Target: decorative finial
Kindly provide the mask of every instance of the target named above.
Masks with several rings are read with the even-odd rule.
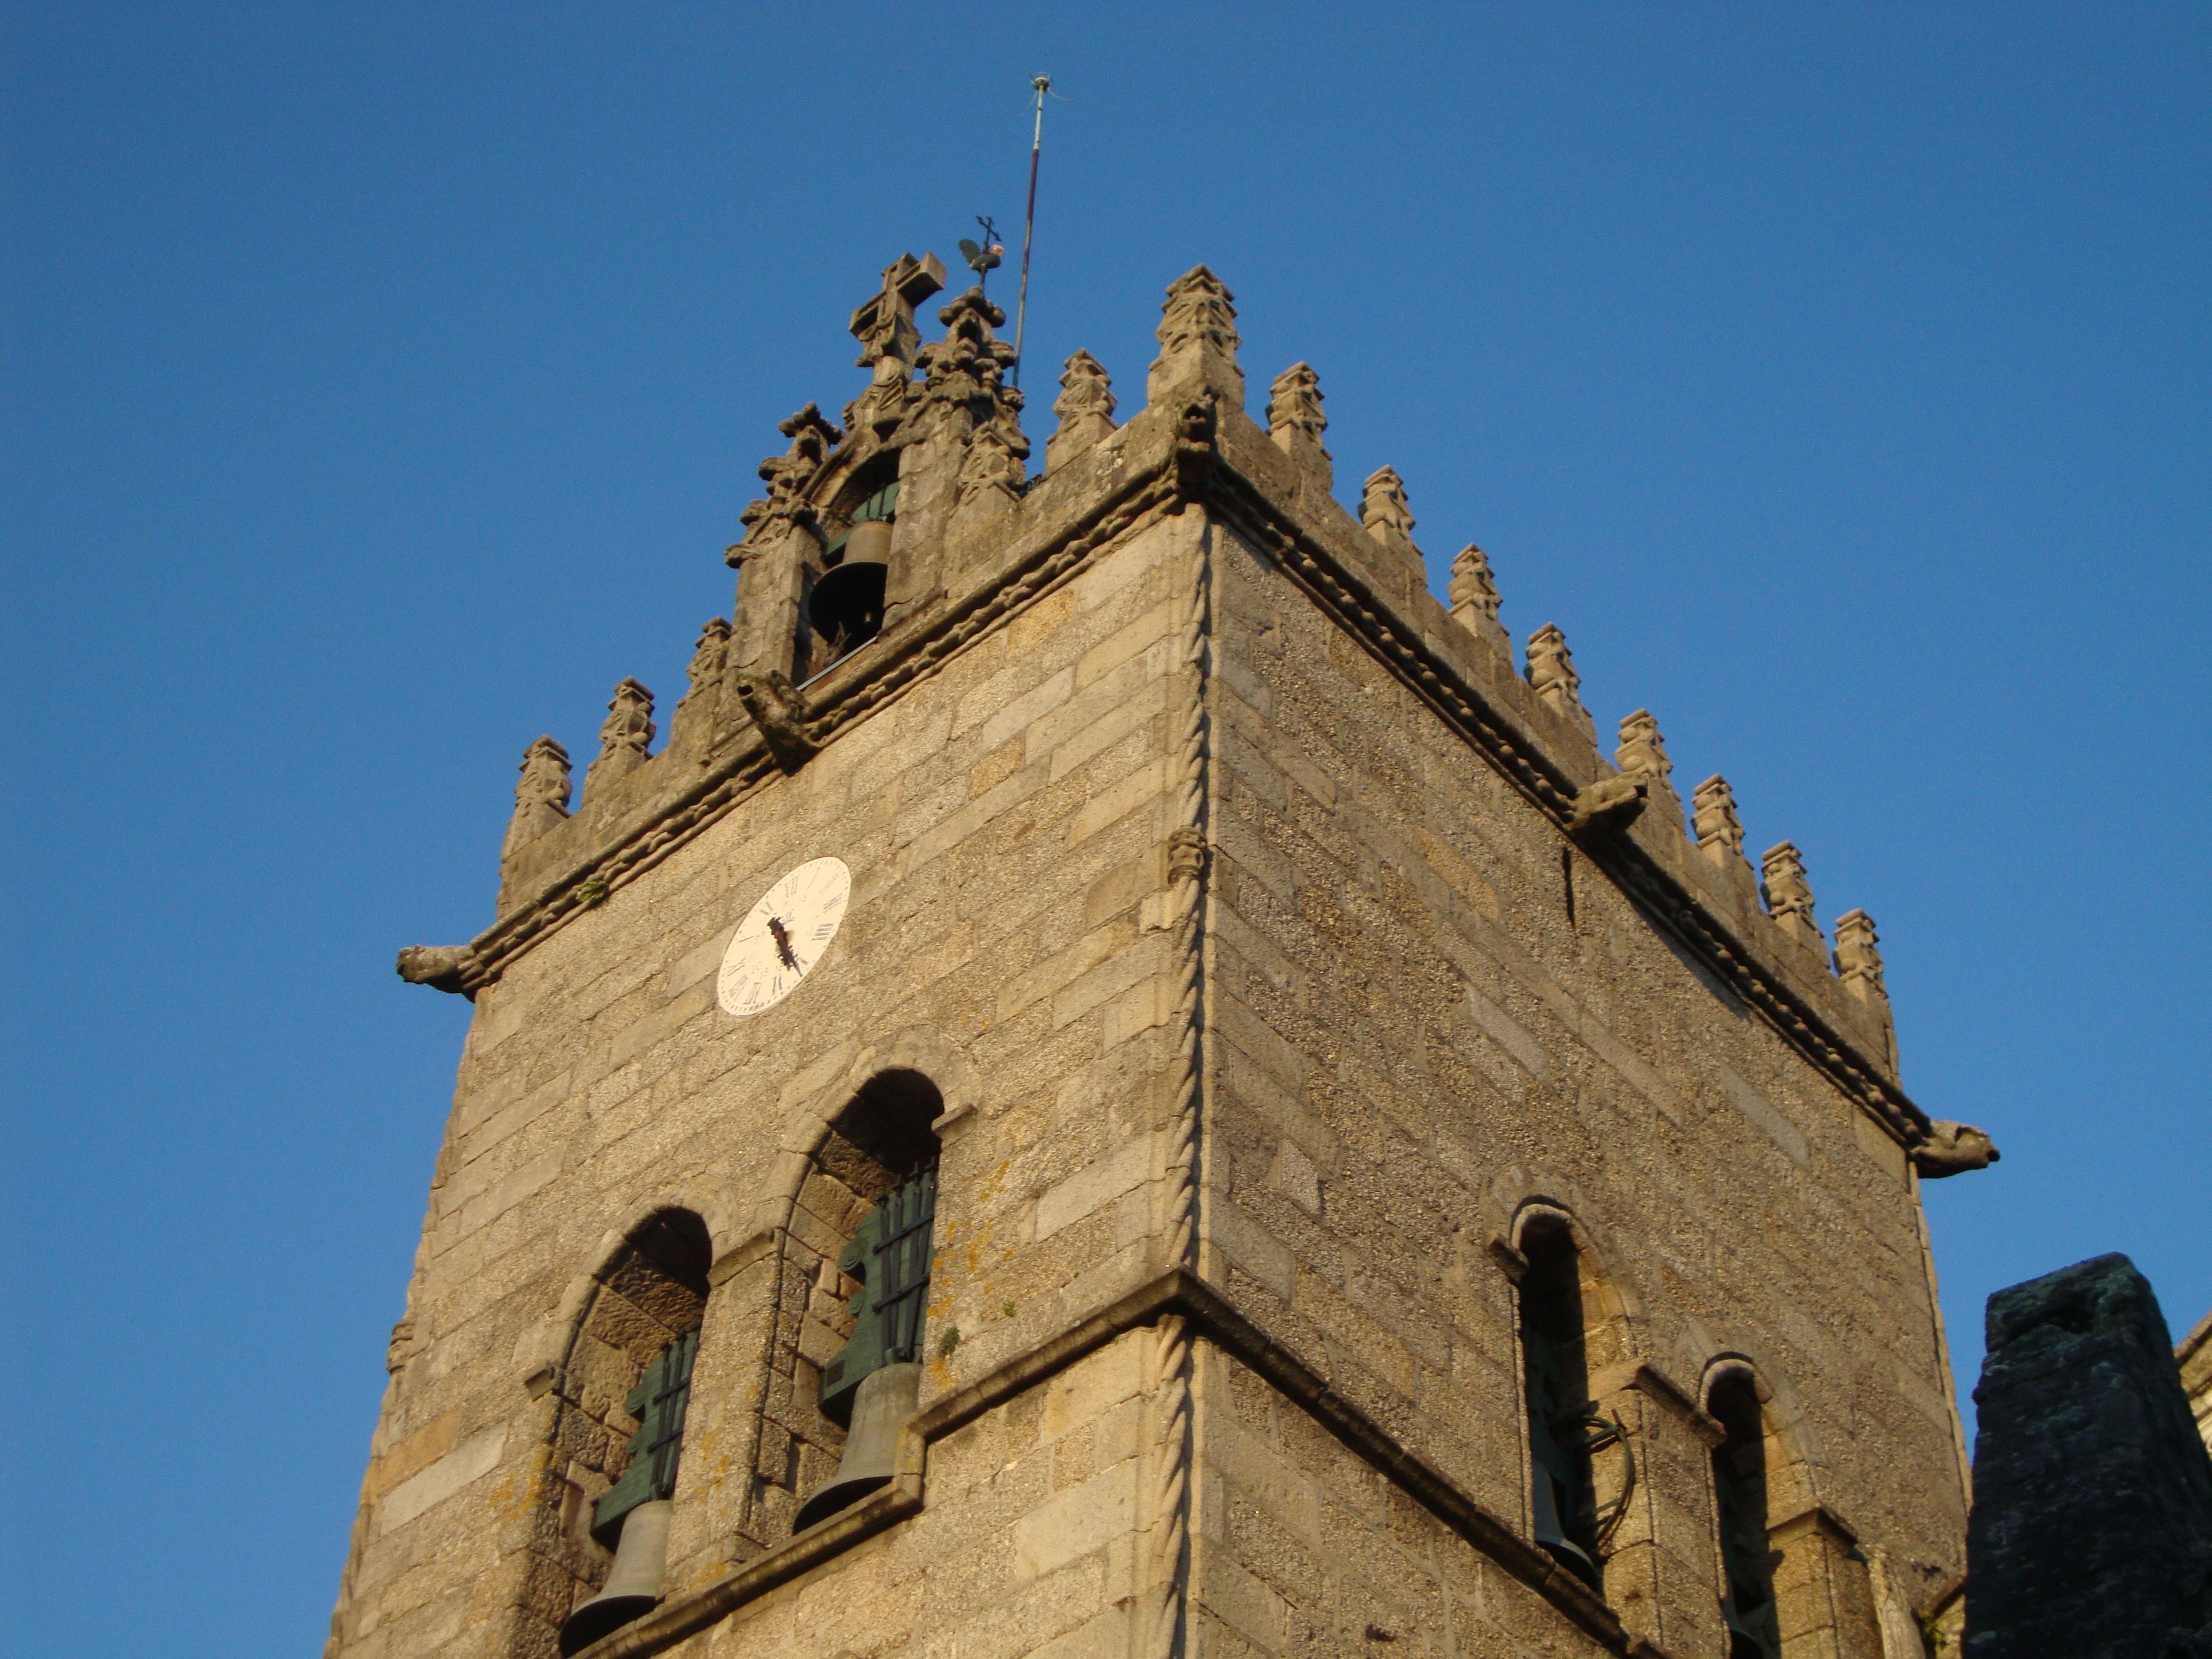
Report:
[[[1106,439],[1116,428],[1112,416],[1117,405],[1106,370],[1087,350],[1079,349],[1066,360],[1060,382],[1062,392],[1053,406],[1060,425],[1046,446],[1046,469],[1049,472]]]
[[[569,757],[564,748],[549,735],[538,738],[526,750],[515,792],[515,806],[501,853],[503,863],[526,845],[567,817],[572,787]]]
[[[1235,358],[1240,340],[1236,326],[1232,293],[1204,265],[1200,264],[1169,287],[1158,333],[1160,353],[1147,375],[1147,403],[1153,405],[1172,401],[1171,392],[1195,383],[1209,387],[1243,408],[1245,386]]]
[[[939,425],[929,429],[957,435],[964,448],[955,482],[955,505],[982,493],[1010,499],[1020,494],[1030,447],[1018,423],[1024,394],[1005,382],[1014,356],[1012,346],[998,339],[994,330],[1005,322],[1005,313],[976,287],[951,301],[938,314],[948,331],[945,339],[921,347],[919,356],[925,369],[923,403]]]
[[[617,684],[608,707],[610,712],[600,731],[601,749],[586,773],[585,795],[587,805],[596,806],[604,804],[605,787],[648,760],[651,743],[655,733],[653,693],[636,679],[627,678]]]
[[[1592,718],[1578,699],[1579,676],[1573,665],[1564,632],[1554,623],[1547,623],[1532,635],[1526,647],[1526,678],[1543,702],[1594,735]]]
[[[1487,556],[1479,546],[1471,543],[1455,556],[1451,567],[1449,595],[1454,614],[1464,620],[1473,616],[1496,623],[1502,602]]]
[[[732,632],[730,622],[718,616],[703,623],[687,670],[686,702],[702,694],[709,694],[718,687],[726,660],[727,643]]]
[[[1271,438],[1279,447],[1303,465],[1321,473],[1324,489],[1333,476],[1333,463],[1322,439],[1328,425],[1316,372],[1303,361],[1285,370],[1273,383],[1267,413]]]
[[[654,702],[653,693],[634,678],[626,678],[619,683],[608,706],[610,713],[601,729],[601,761],[620,753],[641,760],[647,757],[657,729],[652,717]]]
[[[1824,943],[1814,914],[1814,902],[1799,850],[1786,840],[1769,848],[1762,856],[1761,893],[1770,915],[1797,938],[1818,946]]]
[[[1019,498],[1025,482],[1025,461],[1030,448],[1018,429],[1009,422],[991,422],[977,427],[968,446],[956,487],[956,505],[965,504],[975,496],[994,495],[1010,502]]]
[[[1376,540],[1387,540],[1395,537],[1409,542],[1416,521],[1411,512],[1403,480],[1395,469],[1386,465],[1376,470],[1364,483],[1361,511],[1362,524]]]
[[[1863,908],[1853,908],[1838,918],[1835,926],[1834,968],[1840,981],[1863,1000],[1886,1008],[1888,1003],[1881,956],[1875,922]]]
[[[1692,797],[1693,833],[1700,850],[1712,861],[1724,867],[1744,865],[1744,830],[1740,821],[1732,789],[1723,776],[1716,774],[1697,786]]]
[[[672,715],[670,747],[686,746],[695,749],[702,747],[702,725],[710,732],[719,714],[732,629],[729,622],[717,616],[702,624],[687,672],[687,687]]]
[[[1654,797],[1663,802],[1671,823],[1679,830],[1683,823],[1680,800],[1671,783],[1672,760],[1668,757],[1659,726],[1649,709],[1639,709],[1620,720],[1615,760],[1623,774],[1644,777]]]
[[[784,524],[811,524],[817,515],[804,493],[844,434],[811,402],[779,424],[779,431],[791,441],[784,453],[762,460],[757,471],[768,487],[768,496],[750,503],[739,516],[746,532],[743,539],[726,551],[726,560],[737,567],[770,538],[771,530]]]

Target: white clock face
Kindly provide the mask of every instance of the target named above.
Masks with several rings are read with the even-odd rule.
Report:
[[[827,951],[847,911],[851,875],[842,860],[825,857],[807,861],[782,877],[763,896],[738,928],[724,955],[716,987],[720,1006],[733,1017],[748,1017],[776,1005],[794,990]]]

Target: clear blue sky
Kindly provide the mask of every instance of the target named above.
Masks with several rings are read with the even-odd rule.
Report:
[[[1138,404],[1163,284],[1202,258],[1236,289],[1255,387],[1299,357],[1321,371],[1340,479],[1400,468],[1435,573],[1470,538],[1492,551],[1515,635],[1559,621],[1601,726],[1649,704],[1687,782],[1724,770],[1758,848],[1787,836],[1804,848],[1824,918],[1863,904],[1882,926],[1909,1085],[1932,1114],[1987,1125],[2004,1163],[1929,1190],[1950,1330],[1969,1386],[1990,1291],[2101,1250],[2124,1249],[2152,1276],[2178,1334],[2212,1304],[2206,1063],[2209,339],[2212,12],[2201,6],[1719,6],[909,8],[67,4],[4,10],[5,633],[18,742],[8,811],[8,1528],[5,1649],[54,1656],[310,1653],[328,1616],[468,1007],[393,977],[397,946],[466,939],[486,923],[519,751],[542,730],[588,756],[611,686],[634,672],[674,702],[696,624],[729,603],[722,558],[781,416],[860,389],[844,320],[890,257],[1019,220],[1030,73],[1054,74],[1030,339],[1038,436],[1053,364],[1087,346]]]

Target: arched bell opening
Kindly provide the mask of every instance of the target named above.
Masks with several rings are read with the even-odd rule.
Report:
[[[1569,1571],[1602,1594],[1606,1542],[1624,1513],[1637,1478],[1634,1449],[1620,1420],[1601,1411],[1590,1396],[1592,1375],[1622,1361],[1627,1351],[1619,1301],[1601,1280],[1570,1217],[1547,1206],[1523,1212],[1517,1247],[1526,1264],[1517,1287],[1517,1333],[1522,1358],[1524,1419],[1529,1456],[1530,1511],[1534,1540]]]
[[[897,1433],[915,1406],[923,1349],[936,1203],[938,1140],[930,1126],[944,1111],[939,1091],[919,1072],[892,1069],[864,1083],[828,1125],[795,1202],[785,1243],[776,1335],[755,1495],[760,1542],[815,1523],[888,1482]]]
[[[597,1275],[561,1374],[545,1501],[553,1511],[538,1530],[543,1594],[531,1598],[556,1620],[555,1645],[570,1654],[649,1610],[659,1598],[696,1350],[706,1308],[711,1247],[704,1221],[688,1210],[659,1211],[634,1230]],[[525,1643],[526,1651],[544,1651],[542,1637]]]
[[[897,455],[895,451],[862,466],[839,495],[840,506],[832,511],[830,522],[838,525],[823,548],[821,571],[813,577],[804,605],[809,637],[805,655],[806,678],[820,674],[873,639],[881,631],[887,594],[892,534],[898,504]]]
[[[1780,1558],[1771,1542],[1770,1469],[1773,1463],[1771,1439],[1753,1376],[1747,1369],[1723,1372],[1710,1389],[1706,1410],[1725,1433],[1711,1451],[1711,1471],[1723,1580],[1722,1611],[1729,1640],[1728,1659],[1782,1659],[1783,1650],[1775,1593],[1775,1574]]]

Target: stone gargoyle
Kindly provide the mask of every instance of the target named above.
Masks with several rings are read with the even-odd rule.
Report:
[[[1927,1139],[1911,1150],[1912,1164],[1924,1178],[1940,1178],[1987,1167],[1999,1161],[2001,1154],[1988,1133],[1977,1127],[1956,1121],[1938,1121],[1932,1123]]]

